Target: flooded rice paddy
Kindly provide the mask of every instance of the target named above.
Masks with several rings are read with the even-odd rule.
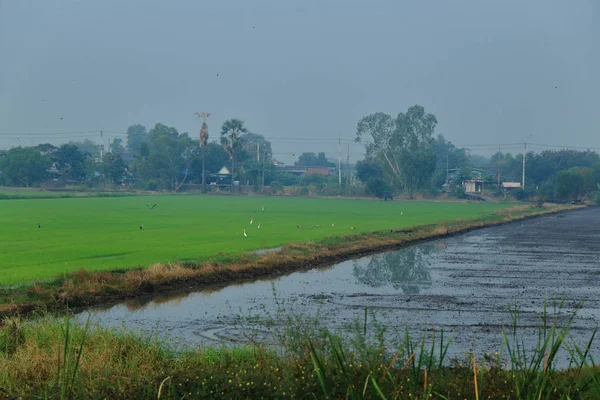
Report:
[[[90,309],[78,317],[85,318],[91,313],[93,320],[105,326],[124,327],[145,333],[163,334],[190,344],[235,344],[256,340],[270,343],[273,332],[280,328],[286,314],[317,318],[321,326],[346,332],[353,323],[363,324],[364,311],[367,307],[369,329],[373,330],[373,318],[386,329],[386,342],[395,347],[407,328],[416,339],[426,332],[443,330],[453,336],[450,357],[462,357],[469,351],[477,354],[499,351],[502,340],[502,329],[508,329],[512,324],[511,307],[519,307],[518,333],[529,347],[535,343],[539,318],[546,301],[552,309],[552,301],[564,299],[563,320],[581,302],[571,332],[572,338],[584,346],[600,319],[600,208],[592,208],[482,229],[393,251],[344,262],[328,267],[224,287],[213,287],[198,291],[131,301],[109,307]]]

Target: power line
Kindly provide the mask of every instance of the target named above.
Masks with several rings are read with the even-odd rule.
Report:
[[[37,132],[0,132],[0,140],[18,139],[21,137],[33,137],[39,140],[43,138],[48,139],[83,138],[87,138],[91,135],[96,134],[108,137],[115,138],[126,136],[127,132],[111,130],[90,130],[86,131],[59,131]],[[267,136],[263,135],[264,139],[279,144],[310,144],[314,143],[319,144],[339,144],[343,143],[361,146],[367,144],[374,144],[372,140],[363,138],[358,142],[351,138],[303,137],[287,137]],[[453,144],[459,148],[477,148],[482,149],[486,148],[495,149],[499,146],[506,148],[512,148],[524,146],[524,142],[515,142],[513,143],[467,144]],[[529,146],[536,147],[589,150],[600,150],[600,147],[582,146],[557,145],[541,143],[528,143]]]
[[[31,135],[33,136],[54,135],[66,135],[87,134],[100,133],[99,129],[98,131],[83,131],[61,132],[23,132],[19,133],[13,132],[0,132],[0,136],[13,136],[15,137]]]

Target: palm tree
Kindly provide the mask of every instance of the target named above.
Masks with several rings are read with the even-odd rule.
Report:
[[[212,114],[203,112],[201,113],[196,113],[197,116],[203,120],[202,125],[200,131],[199,141],[201,149],[202,165],[202,189],[204,193],[206,191],[205,184],[206,181],[205,176],[205,158],[204,153],[207,143],[209,135],[208,131],[208,127],[206,123],[206,119]]]
[[[240,144],[239,140],[241,135],[248,132],[244,125],[243,121],[238,119],[231,119],[223,122],[221,133],[221,144],[229,155],[232,162],[232,169],[231,173],[232,185],[233,186],[235,167],[235,160],[236,156],[239,151]]]

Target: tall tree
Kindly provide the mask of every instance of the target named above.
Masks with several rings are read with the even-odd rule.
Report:
[[[207,144],[209,136],[208,127],[206,123],[206,119],[212,114],[203,112],[201,113],[196,113],[197,116],[203,120],[200,131],[199,140],[200,145],[201,149],[202,165],[202,186],[203,192],[207,190],[205,186],[206,182],[205,169],[205,148]]]
[[[433,136],[437,120],[433,114],[426,113],[422,106],[416,105],[409,108],[406,113],[400,113],[396,120],[396,127],[392,141],[392,146],[396,148],[399,155],[401,177],[411,199],[415,190],[421,189],[429,182],[434,171],[436,162],[435,153],[433,146]]]
[[[88,157],[99,159],[101,151],[100,150],[101,146],[94,142],[89,139],[85,139],[82,141],[70,141],[68,144],[74,145],[84,154]]]
[[[395,129],[395,122],[391,116],[382,112],[378,112],[364,117],[357,123],[356,142],[360,143],[364,143],[365,147],[367,160],[371,160],[377,162],[386,173],[392,182],[398,184],[400,183],[400,173],[397,155],[391,145],[392,139]]]
[[[305,152],[300,155],[298,159],[295,163],[296,166],[315,167],[331,167],[335,166],[335,164],[327,160],[325,153],[323,152],[316,154],[312,152]]]
[[[365,143],[366,155],[368,159],[378,162],[385,172],[391,182],[398,186],[403,186],[412,198],[415,191],[427,185],[430,181],[435,168],[436,159],[433,135],[437,121],[434,115],[426,113],[422,106],[416,105],[409,108],[406,113],[399,113],[395,120],[389,115],[382,113],[375,113],[362,118],[358,123],[356,141]]]
[[[127,166],[122,157],[121,153],[113,152],[106,152],[104,156],[102,164],[102,172],[106,179],[113,183],[118,183],[122,180],[126,170]]]
[[[125,152],[125,148],[123,145],[123,139],[119,138],[115,138],[110,144],[109,148],[110,152],[117,154],[122,154]]]
[[[140,147],[140,155],[134,164],[134,168],[139,178],[147,183],[147,187],[169,188],[173,191],[178,191],[188,178],[193,161],[199,156],[199,148],[198,143],[193,141],[186,133],[181,134],[174,128],[158,123],[148,134],[148,139]]]
[[[572,169],[559,171],[556,177],[555,190],[555,196],[560,199],[568,199],[575,200],[582,196],[585,192],[585,181],[583,176],[574,168]]]
[[[441,133],[437,137],[434,143],[434,149],[436,156],[436,166],[432,180],[433,187],[440,187],[447,181],[447,169],[459,169],[468,166],[467,150],[463,148],[457,148],[451,141],[447,141]]]
[[[73,179],[82,180],[86,177],[86,161],[90,154],[82,152],[75,144],[68,143],[60,146],[54,154],[53,157],[58,164],[65,175]]]
[[[137,155],[139,152],[143,142],[147,140],[148,133],[146,127],[139,124],[128,127],[127,132],[127,148],[133,153]]]
[[[238,172],[244,181],[252,181],[252,185],[264,185],[264,174],[265,166],[272,163],[272,152],[271,143],[265,139],[263,135],[248,132],[240,136],[241,151],[238,157]]]
[[[235,177],[235,166],[236,156],[241,152],[242,148],[240,141],[241,135],[248,132],[244,125],[244,121],[237,119],[230,119],[223,123],[221,131],[221,143],[223,147],[229,155],[232,165],[232,185]]]
[[[11,186],[23,186],[27,187],[36,186],[41,182],[46,179],[48,174],[46,171],[50,166],[51,160],[49,156],[42,154],[36,147],[17,147],[0,153],[0,180],[4,185]]]

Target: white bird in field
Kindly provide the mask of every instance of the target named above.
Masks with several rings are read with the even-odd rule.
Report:
[[[262,211],[264,211],[264,204],[262,207]]]
[[[253,219],[250,219],[250,224],[253,224]]]
[[[331,226],[334,227],[335,223],[334,224],[333,222]]]
[[[302,226],[301,225],[297,225],[298,230],[299,229],[302,229]]]
[[[260,222],[257,227],[259,230],[261,226],[260,224]]]
[[[401,215],[403,215],[403,211],[401,211]]]
[[[246,237],[247,239],[247,234],[244,228],[243,233],[244,237]]]
[[[315,224],[314,227],[320,227],[320,225],[319,224]]]
[[[141,224],[139,228],[140,230],[143,229],[143,224]]]
[[[352,226],[348,229],[353,230],[357,229],[353,226]]]

